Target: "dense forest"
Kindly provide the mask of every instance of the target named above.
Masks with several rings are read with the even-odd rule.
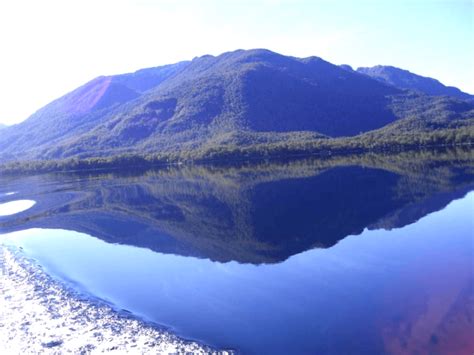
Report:
[[[459,147],[474,155],[474,128],[471,126],[459,128],[444,129],[432,132],[421,133],[387,134],[366,134],[351,138],[306,140],[269,144],[258,144],[241,147],[237,145],[229,145],[214,147],[212,145],[207,148],[172,152],[135,154],[123,154],[107,157],[73,158],[50,160],[27,160],[8,162],[0,165],[0,173],[5,175],[32,172],[66,171],[117,168],[146,168],[163,165],[187,163],[196,164],[210,162],[217,164],[226,164],[240,161],[315,155],[322,158],[342,156],[359,155],[363,156],[369,153],[396,154],[406,151],[415,151],[427,149],[441,149]]]

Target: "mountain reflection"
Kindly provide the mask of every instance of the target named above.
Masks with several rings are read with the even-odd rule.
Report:
[[[414,222],[427,214],[441,209],[454,199],[461,197],[474,186],[473,160],[471,152],[456,151],[432,154],[427,153],[337,158],[321,160],[313,159],[220,167],[207,166],[167,168],[139,173],[54,174],[17,178],[2,178],[0,203],[21,199],[37,201],[34,207],[15,216],[0,217],[0,232],[5,233],[30,228],[62,229],[83,232],[108,242],[147,248],[157,252],[199,257],[221,262],[236,261],[240,263],[273,263],[280,262],[295,254],[314,248],[328,248],[347,236],[361,233],[364,229],[397,228]],[[16,191],[16,195],[3,195],[9,191]]]

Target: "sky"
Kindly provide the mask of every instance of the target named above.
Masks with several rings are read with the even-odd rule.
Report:
[[[237,49],[265,48],[287,55],[302,57],[315,55],[335,64],[348,64],[354,67],[382,64],[400,67],[421,75],[433,77],[444,83],[474,94],[474,0],[365,0],[343,1],[331,0],[63,0],[0,0],[0,123],[11,124],[21,122],[39,108],[99,75],[118,74],[189,59],[206,54],[214,55]]]

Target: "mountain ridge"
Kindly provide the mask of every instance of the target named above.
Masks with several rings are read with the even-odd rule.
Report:
[[[390,132],[421,126],[426,132],[436,125],[438,130],[443,128],[458,129],[471,125],[474,117],[474,105],[459,99],[433,97],[399,88],[348,68],[334,65],[318,57],[299,58],[281,55],[265,49],[229,51],[218,56],[208,55],[169,65],[139,70],[133,73],[98,77],[40,109],[23,123],[4,129],[0,135],[0,161],[104,157],[120,154],[185,153],[221,148],[225,149],[263,145],[269,147],[273,144],[288,145],[317,142],[340,137],[354,137],[396,125]]]
[[[355,71],[369,76],[384,83],[403,89],[417,90],[428,95],[439,96],[450,96],[465,100],[474,99],[474,95],[468,94],[453,86],[446,86],[436,79],[419,75],[411,72],[407,70],[387,65],[378,65],[371,67],[360,67]]]

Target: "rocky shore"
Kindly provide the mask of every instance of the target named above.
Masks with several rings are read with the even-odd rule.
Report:
[[[0,246],[0,353],[5,354],[91,354],[107,352],[141,354],[145,353],[162,354],[228,354],[228,351],[217,351],[207,346],[195,342],[184,340],[166,330],[140,320],[122,311],[117,311],[103,301],[90,299],[49,276],[39,265],[25,257],[21,250]]]

